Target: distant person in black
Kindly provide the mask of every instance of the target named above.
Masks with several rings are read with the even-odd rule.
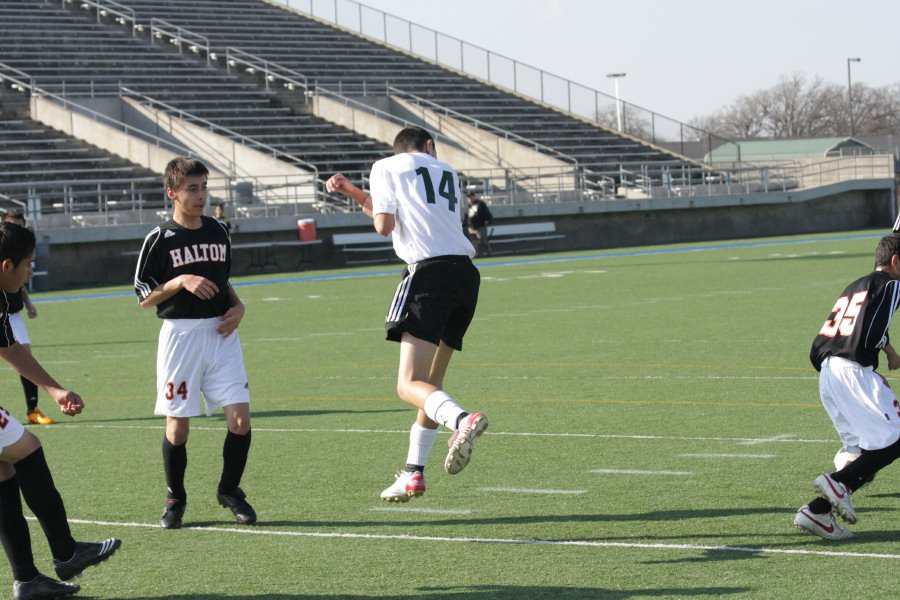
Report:
[[[221,202],[214,205],[214,218],[224,225],[226,229],[230,235],[231,229],[230,220],[224,215],[224,206]]]
[[[25,285],[19,291],[7,294],[8,310],[11,325],[17,341],[30,353],[31,349],[30,339],[21,313],[24,308],[30,320],[36,318],[38,313],[31,300]],[[23,388],[26,404],[28,422],[33,424],[48,425],[54,422],[52,418],[43,414],[38,407],[38,386],[26,378],[19,376]],[[11,210],[3,215],[3,221],[17,224],[22,227],[26,227],[26,220],[23,212],[19,210]]]
[[[184,482],[187,463],[186,447],[191,419],[205,411],[208,416],[221,407],[228,423],[223,449],[223,467],[216,494],[218,502],[231,510],[238,523],[255,523],[257,515],[239,486],[247,461],[251,440],[248,382],[237,328],[244,315],[244,306],[229,282],[231,263],[231,244],[228,232],[222,223],[203,214],[207,198],[208,169],[202,162],[182,156],[169,162],[164,175],[166,193],[174,208],[172,219],[151,231],[145,239],[139,257],[134,284],[142,308],[156,308],[157,316],[162,319],[157,357],[157,392],[155,414],[166,416],[166,430],[163,442],[163,459],[168,496],[160,522],[162,528],[175,529],[181,527],[187,498]]]
[[[839,297],[813,342],[810,354],[811,363],[820,372],[819,387],[822,402],[844,445],[842,450],[855,456],[836,465],[836,472],[821,474],[813,483],[818,497],[799,509],[794,520],[796,527],[827,539],[848,539],[854,535],[834,519],[833,510],[851,525],[858,520],[849,495],[873,479],[876,473],[900,457],[900,404],[883,376],[877,373],[880,352],[886,353],[889,371],[900,368],[900,357],[890,343],[888,331],[894,314],[900,303],[900,235],[895,233],[881,239],[876,251],[875,270],[851,283]]]
[[[491,248],[487,226],[491,224],[493,217],[487,205],[481,200],[476,198],[473,192],[466,193],[468,207],[464,217],[463,225],[478,254],[491,253]]]

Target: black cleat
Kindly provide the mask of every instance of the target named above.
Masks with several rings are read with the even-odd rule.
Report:
[[[179,529],[182,525],[182,521],[186,506],[186,501],[175,499],[168,499],[165,504],[164,511],[159,523],[162,528],[171,529]]]
[[[216,496],[218,501],[222,506],[230,509],[239,523],[246,524],[252,524],[256,522],[257,518],[256,512],[246,500],[246,495],[240,488],[236,488],[233,492],[225,494],[217,492]]]
[[[101,542],[76,542],[76,548],[73,557],[67,561],[61,561],[54,559],[55,572],[61,580],[68,580],[79,575],[87,568],[98,564],[106,560],[116,552],[121,544],[121,539],[111,538]]]
[[[35,578],[28,582],[14,581],[12,600],[37,600],[63,598],[70,598],[80,590],[80,586],[76,584],[65,583],[39,573]]]

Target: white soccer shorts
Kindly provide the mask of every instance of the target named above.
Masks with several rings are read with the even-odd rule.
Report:
[[[0,405],[0,455],[5,447],[10,446],[17,442],[24,435],[25,429],[21,423],[4,408]]]
[[[821,400],[845,447],[857,446],[865,450],[878,450],[891,445],[900,439],[900,405],[891,389],[887,386],[881,376],[870,367],[865,367],[855,362],[838,357],[830,356],[822,364],[819,382]]]
[[[16,341],[21,344],[30,344],[30,340],[21,311],[9,315],[9,321]]]
[[[155,414],[178,417],[192,417],[201,415],[201,393],[207,416],[227,405],[249,403],[249,388],[239,336],[237,330],[226,338],[215,330],[220,324],[220,318],[203,319],[165,319],[160,331],[157,359],[157,397]]]

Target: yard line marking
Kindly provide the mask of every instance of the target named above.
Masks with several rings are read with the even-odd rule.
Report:
[[[513,432],[491,431],[484,434],[491,436],[573,438],[627,440],[673,441],[727,442],[747,445],[769,443],[830,444],[838,444],[840,440],[830,439],[811,439],[795,438],[790,435],[782,435],[766,438],[677,436],[626,434],[569,433],[561,432]],[[368,434],[372,433],[409,434],[409,430],[371,429],[299,428],[270,428],[253,426],[253,431],[258,432],[283,433],[349,433]],[[41,429],[43,434],[52,431],[63,431],[67,429],[115,429],[138,430],[160,430],[165,428],[164,424],[156,425],[114,425],[66,423],[59,423],[52,428]],[[223,427],[192,426],[191,431],[208,431],[221,432]],[[444,435],[450,432],[440,432]]]
[[[640,475],[662,475],[685,476],[693,475],[693,472],[685,471],[661,470],[648,470],[626,469],[593,469],[588,472],[590,473],[603,474],[617,474]]]
[[[578,495],[587,493],[587,490],[571,490],[549,489],[509,488],[511,487],[480,487],[476,490],[483,492],[496,493],[513,493],[536,494],[561,495]]]
[[[468,515],[472,514],[473,511],[469,509],[437,509],[425,508],[403,507],[381,506],[377,506],[369,508],[370,511],[391,512],[406,512],[432,514]]]
[[[791,441],[794,436],[791,434],[781,434],[770,438],[756,439],[736,442],[740,445],[756,445],[769,442],[787,441]]]
[[[778,456],[771,454],[749,454],[727,453],[686,453],[678,455],[681,457],[704,458],[735,458],[758,459],[772,459]]]
[[[392,541],[421,541],[467,543],[485,543],[519,545],[573,546],[582,547],[703,551],[715,551],[760,554],[780,554],[856,558],[872,558],[894,560],[900,560],[900,554],[772,548],[717,545],[611,542],[579,540],[562,540],[464,537],[422,536],[403,534],[371,534],[336,532],[311,532],[268,530],[257,527],[247,528],[196,526],[182,526],[182,530],[213,533],[232,533],[248,535],[294,537],[303,538],[387,540]],[[111,527],[159,529],[159,523],[115,522],[77,519],[69,518],[70,523]],[[34,517],[28,516],[27,520],[36,521]]]

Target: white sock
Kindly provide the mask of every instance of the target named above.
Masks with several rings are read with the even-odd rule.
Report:
[[[458,418],[464,411],[447,393],[442,390],[438,390],[427,397],[423,409],[427,416],[438,423],[443,425],[451,430],[455,430]]]
[[[409,465],[415,465],[424,466],[428,458],[437,436],[437,429],[430,429],[415,423],[411,426],[409,449],[406,463]]]

